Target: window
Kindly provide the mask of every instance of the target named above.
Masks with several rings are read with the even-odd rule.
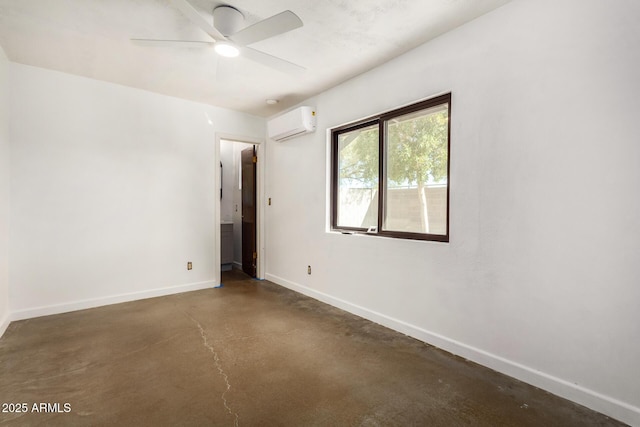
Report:
[[[332,162],[331,221],[332,229],[347,232],[366,232],[389,237],[442,241],[449,242],[449,198],[450,108],[451,94],[446,94],[332,130]]]

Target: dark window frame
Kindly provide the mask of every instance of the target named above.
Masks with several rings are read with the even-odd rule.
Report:
[[[332,231],[347,233],[362,233],[385,237],[443,242],[449,242],[450,236],[450,228],[451,140],[451,92],[418,102],[331,129],[331,197],[330,222]],[[445,104],[447,104],[448,121],[447,126],[447,175],[446,208],[446,234],[436,234],[383,230],[382,227],[386,204],[386,161],[385,139],[387,123],[397,117]],[[378,197],[377,232],[368,233],[366,228],[341,226],[337,225],[338,212],[339,174],[338,166],[339,160],[338,141],[341,134],[378,124],[378,127]]]

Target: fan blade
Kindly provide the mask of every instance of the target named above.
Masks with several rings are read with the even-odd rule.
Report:
[[[246,47],[240,47],[241,55],[249,59],[262,64],[266,66],[288,74],[298,74],[307,70],[303,67],[298,65],[260,51]]]
[[[271,17],[258,22],[233,34],[229,39],[241,46],[245,46],[295,29],[303,26],[303,23],[299,17],[291,11],[287,10]]]
[[[187,18],[217,41],[225,41],[226,39],[223,35],[202,17],[199,13],[190,3],[185,0],[170,0],[170,2],[184,14]]]
[[[132,43],[142,46],[161,47],[193,48],[212,47],[215,45],[215,42],[193,41],[171,40],[143,39],[130,39]]]

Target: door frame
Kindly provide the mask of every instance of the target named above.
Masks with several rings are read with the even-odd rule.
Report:
[[[215,133],[215,145],[213,166],[219,165],[221,160],[220,147],[221,140],[226,140],[249,144],[253,144],[256,148],[256,155],[258,159],[256,166],[256,229],[257,267],[256,278],[260,280],[264,279],[266,271],[265,235],[264,222],[265,215],[264,198],[264,180],[266,153],[264,140],[256,138],[233,134],[221,133]],[[219,287],[221,278],[220,250],[221,240],[220,226],[221,214],[220,197],[214,197],[214,249],[214,267],[215,281]],[[212,190],[212,194],[217,194],[220,187],[220,174],[216,172],[214,175],[214,184]]]

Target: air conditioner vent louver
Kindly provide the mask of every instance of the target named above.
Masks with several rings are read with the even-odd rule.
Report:
[[[315,131],[316,127],[316,116],[315,109],[309,106],[303,106],[295,109],[273,119],[267,123],[268,134],[269,138],[279,142]]]

